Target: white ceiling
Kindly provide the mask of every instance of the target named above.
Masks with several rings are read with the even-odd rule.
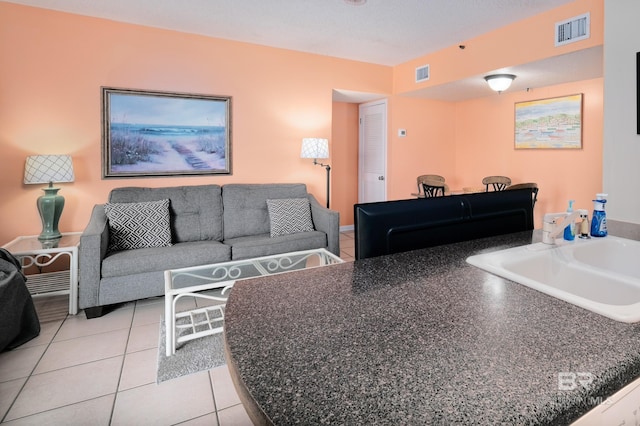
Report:
[[[569,3],[574,0],[367,0],[364,5],[355,6],[344,0],[67,0],[9,0],[9,2],[190,33],[385,65],[396,65],[453,45],[462,44],[474,37],[517,21]],[[420,96],[451,100],[473,97],[464,94],[474,84],[470,81],[463,84],[453,83],[420,92]],[[552,68],[556,65],[552,62],[531,67],[531,71],[547,75],[546,80],[554,85]],[[523,76],[530,70],[512,70],[519,77],[514,84],[514,89],[521,84],[530,87]],[[561,73],[566,80],[568,74],[565,69]],[[601,61],[598,72],[602,75]],[[574,57],[572,68],[577,65]]]

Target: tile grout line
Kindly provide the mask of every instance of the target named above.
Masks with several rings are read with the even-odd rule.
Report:
[[[57,330],[53,334],[51,338],[47,344],[45,349],[40,356],[29,373],[26,377],[26,379],[20,388],[15,397],[0,420],[0,423],[3,423],[13,407],[15,403],[31,378],[34,374],[34,372],[37,367],[42,360],[46,353],[49,349],[53,341],[60,330],[62,326],[68,317],[68,314],[60,323]],[[18,350],[24,350],[23,348]]]
[[[115,407],[118,400],[118,396],[120,387],[120,383],[122,382],[122,376],[124,372],[124,364],[126,359],[127,351],[131,337],[132,330],[136,312],[138,304],[137,301],[134,304],[128,331],[127,340],[122,357],[122,361],[120,367],[120,373],[116,385],[115,390],[115,394],[112,405],[111,410],[109,417],[109,425],[111,425],[113,421],[114,411],[115,413]]]

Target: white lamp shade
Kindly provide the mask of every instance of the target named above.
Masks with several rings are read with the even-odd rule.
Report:
[[[509,88],[512,82],[516,77],[515,75],[511,74],[498,74],[494,75],[490,75],[485,77],[485,79],[492,90],[497,92],[501,92]]]
[[[318,138],[303,138],[301,152],[300,157],[305,158],[322,159],[329,158],[329,152],[328,139]]]
[[[24,179],[24,184],[39,184],[53,182],[59,183],[62,182],[73,182],[75,178],[71,156],[67,155],[38,155],[27,157],[26,161]]]

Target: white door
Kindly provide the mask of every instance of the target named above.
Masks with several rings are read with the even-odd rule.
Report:
[[[387,144],[387,99],[359,104],[359,157],[358,180],[358,203],[386,201],[386,166]]]

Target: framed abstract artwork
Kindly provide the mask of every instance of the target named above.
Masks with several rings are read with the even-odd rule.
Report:
[[[515,103],[515,149],[582,149],[582,94],[574,94],[565,96]]]
[[[119,178],[192,175],[231,174],[231,97],[102,87],[101,99],[102,107],[102,164],[103,178]]]

